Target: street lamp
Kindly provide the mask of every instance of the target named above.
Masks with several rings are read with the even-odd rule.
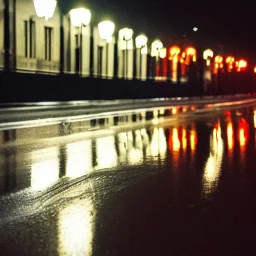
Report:
[[[101,39],[106,40],[106,77],[108,77],[108,45],[112,40],[112,36],[114,32],[115,26],[115,24],[113,22],[109,21],[103,21],[99,23],[98,26],[99,35]],[[101,66],[101,63],[100,64]]]
[[[57,5],[57,1],[53,0],[33,0],[37,16],[40,17],[44,17],[46,21],[47,20],[50,18],[52,18],[55,11],[56,5]]]
[[[90,22],[91,18],[91,14],[90,10],[83,8],[77,8],[76,9],[72,9],[69,13],[72,26],[77,27],[78,32],[77,35],[76,62],[76,73],[82,73],[82,42],[83,30],[82,32],[83,26],[87,26]],[[80,45],[79,42],[79,34],[80,36]]]
[[[151,48],[151,55],[152,57],[156,57],[156,63],[157,67],[155,67],[159,69],[160,59],[160,54],[162,47],[163,49],[163,44],[160,40],[156,40],[152,43]]]
[[[203,53],[203,59],[206,60],[206,66],[210,66],[211,62],[211,58],[213,58],[213,54],[214,55],[212,50],[210,49],[206,49]]]
[[[147,45],[148,39],[145,35],[140,35],[135,38],[135,42],[138,54],[136,55],[139,57],[139,61],[136,63],[139,63],[137,71],[137,75],[141,80],[142,76],[142,54],[147,54],[147,50],[143,50],[145,49]]]
[[[123,65],[123,68],[124,77],[127,78],[128,78],[128,50],[129,46],[131,49],[133,48],[132,43],[133,30],[129,28],[124,28],[119,31],[119,37],[121,40],[121,49],[124,50],[125,55],[124,58],[126,60],[122,62],[125,64],[125,69]],[[123,42],[124,40],[125,44],[123,46]]]
[[[169,53],[170,55],[170,60],[172,61],[171,70],[172,71],[171,74],[171,80],[177,82],[178,78],[178,72],[177,74],[178,70],[179,60],[179,55],[181,51],[180,47],[178,46],[172,46],[170,49]]]

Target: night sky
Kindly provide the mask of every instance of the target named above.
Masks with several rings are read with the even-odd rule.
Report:
[[[153,39],[158,38],[168,45],[178,38],[192,38],[203,40],[204,45],[217,49],[223,50],[224,54],[232,53],[241,57],[248,57],[256,60],[256,5],[247,1],[237,1],[221,0],[200,2],[185,0],[154,0],[132,0],[128,1],[118,0],[89,0],[85,1],[81,0],[76,1],[66,0],[61,0],[62,7],[66,13],[68,9],[81,5],[90,9],[92,13],[92,22],[96,24],[106,18],[113,20],[118,25],[117,29],[128,26],[134,29],[135,33],[144,33]],[[192,30],[193,26],[197,26],[199,30],[196,35]]]

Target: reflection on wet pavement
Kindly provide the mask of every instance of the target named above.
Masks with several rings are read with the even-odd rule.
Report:
[[[27,255],[186,255],[253,255],[256,249],[254,238],[249,234],[256,231],[255,208],[256,179],[255,170],[256,137],[255,130],[256,110],[252,107],[227,111],[217,116],[209,116],[204,119],[175,124],[156,125],[127,130],[116,131],[115,135],[109,135],[70,141],[52,144],[40,143],[35,147],[31,146],[22,147],[13,145],[0,147],[0,192],[1,216],[0,247],[4,255],[15,255],[19,253]]]

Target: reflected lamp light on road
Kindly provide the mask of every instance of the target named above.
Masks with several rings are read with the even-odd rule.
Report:
[[[156,40],[152,43],[151,48],[151,55],[152,57],[157,56],[159,56],[160,51],[163,47],[163,43],[159,40]]]
[[[79,27],[83,25],[86,26],[90,23],[91,18],[91,14],[90,10],[83,8],[75,8],[77,9],[73,9],[69,11],[72,26]]]
[[[115,24],[113,22],[109,21],[103,21],[99,23],[98,26],[99,35],[101,39],[107,40],[107,42],[110,42],[115,29]]]
[[[57,2],[58,1],[52,0],[32,0],[34,1],[34,5],[36,12],[37,16],[40,17],[44,17],[46,21],[47,20],[53,17],[56,8]]]
[[[138,49],[145,47],[148,41],[148,38],[144,35],[140,35],[136,37],[135,40],[136,48],[140,48]]]

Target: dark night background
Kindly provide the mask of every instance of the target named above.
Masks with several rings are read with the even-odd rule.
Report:
[[[185,0],[168,1],[164,0],[153,1],[151,0],[132,0],[128,1],[114,0],[89,0],[85,1],[81,0],[62,0],[58,2],[65,13],[72,8],[82,6],[90,9],[92,14],[92,22],[95,24],[106,18],[113,20],[119,29],[125,26],[129,26],[135,30],[135,34],[144,33],[152,39],[158,38],[167,44],[171,44],[173,40],[184,38],[184,33],[188,39],[201,40],[206,47],[211,47],[216,50],[223,50],[224,54],[232,54],[240,58],[244,57],[256,61],[255,47],[256,33],[255,21],[256,13],[256,4],[244,1],[208,1],[200,2]],[[191,30],[195,25],[199,28],[197,34]]]

